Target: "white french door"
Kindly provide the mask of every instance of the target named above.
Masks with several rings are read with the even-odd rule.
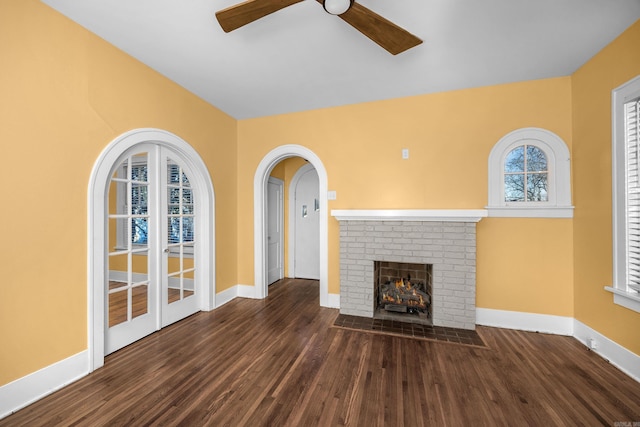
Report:
[[[115,351],[159,329],[194,313],[199,310],[198,295],[200,291],[196,279],[195,251],[197,247],[195,229],[196,222],[194,190],[189,179],[190,173],[177,155],[168,148],[149,143],[135,146],[121,157],[111,176],[108,195],[108,224],[107,231],[108,275],[105,285],[105,355]]]

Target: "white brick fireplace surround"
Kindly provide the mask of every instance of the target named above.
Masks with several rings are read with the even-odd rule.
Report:
[[[466,329],[475,329],[476,321],[476,223],[488,215],[486,210],[332,210],[331,214],[340,222],[340,313],[350,315],[372,318],[374,314],[374,261],[428,264],[433,266],[432,320],[434,325]]]

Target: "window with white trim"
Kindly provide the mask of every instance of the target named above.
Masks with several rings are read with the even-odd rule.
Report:
[[[541,217],[572,218],[574,209],[571,204],[569,151],[564,141],[552,132],[538,128],[522,128],[505,135],[493,148],[489,157],[489,201],[487,207],[490,216],[501,217]]]
[[[614,293],[614,302],[635,311],[640,312],[640,175],[639,167],[640,159],[640,76],[613,90],[612,99],[613,118],[612,129],[613,232],[613,286],[604,288]]]

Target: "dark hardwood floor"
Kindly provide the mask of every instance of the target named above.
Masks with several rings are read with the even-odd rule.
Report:
[[[319,307],[318,284],[314,281],[285,279],[271,286],[267,300],[237,299],[210,313],[198,313],[108,356],[104,367],[69,386],[0,421],[0,426],[137,426],[141,425],[226,426],[505,426],[612,425],[616,422],[640,421],[640,385],[572,338],[484,327],[477,328],[487,348],[375,334],[332,327],[338,310]]]

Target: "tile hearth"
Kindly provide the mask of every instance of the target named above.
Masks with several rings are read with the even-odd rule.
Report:
[[[485,344],[481,338],[475,330],[460,329],[425,325],[413,323],[401,322],[396,320],[376,319],[339,314],[334,323],[334,327],[367,332],[399,336],[407,338],[430,340],[451,343],[468,345],[486,348]]]

